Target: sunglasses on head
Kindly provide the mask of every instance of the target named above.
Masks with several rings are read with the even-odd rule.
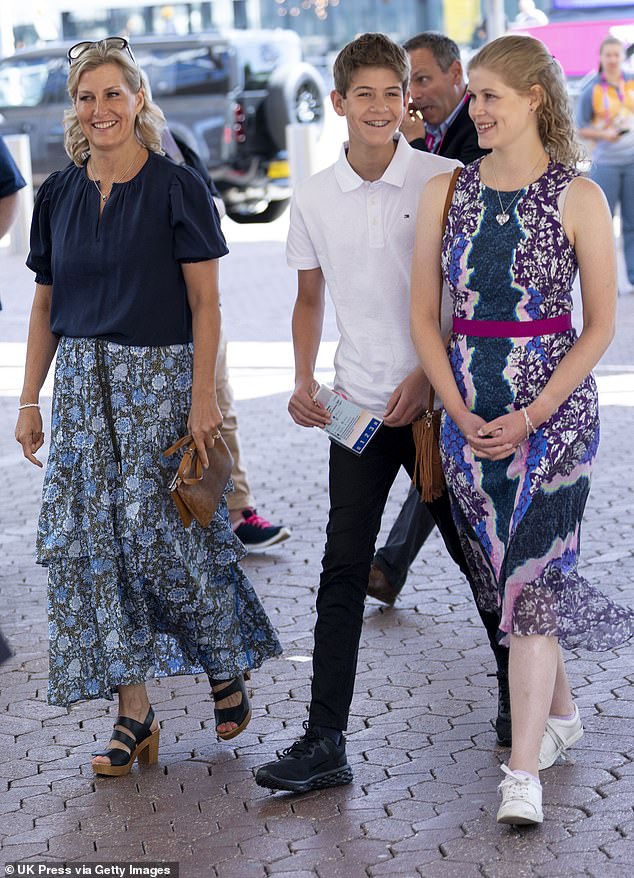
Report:
[[[93,41],[82,41],[74,45],[68,50],[67,57],[70,65],[77,61],[86,50],[99,45],[104,45],[105,47],[127,52],[133,62],[136,63],[128,42],[124,37],[108,37],[101,40]]]

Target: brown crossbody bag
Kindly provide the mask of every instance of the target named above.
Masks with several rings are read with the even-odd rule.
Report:
[[[430,383],[430,389],[427,410],[423,412],[419,418],[412,423],[412,429],[415,446],[415,463],[412,481],[419,491],[423,502],[430,502],[441,497],[447,487],[441,463],[439,440],[440,435],[441,409],[434,410],[435,392]],[[443,211],[442,225],[443,235],[445,230],[456,183],[462,168],[456,168],[453,172],[448,189]],[[442,295],[443,281],[441,272],[439,299],[439,327],[442,323]]]

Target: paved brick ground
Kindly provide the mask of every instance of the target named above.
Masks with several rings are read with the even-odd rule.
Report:
[[[368,602],[347,748],[356,778],[348,787],[296,797],[268,794],[252,781],[255,767],[297,736],[306,715],[315,592],[327,505],[325,439],[289,423],[285,393],[240,401],[243,443],[262,512],[292,525],[295,537],[276,551],[246,559],[245,565],[284,641],[285,656],[268,663],[252,680],[255,716],[247,731],[229,745],[215,741],[212,707],[206,678],[179,677],[150,684],[151,698],[163,725],[159,767],[135,768],[127,778],[95,780],[87,762],[96,742],[107,741],[113,706],[100,701],[63,709],[46,706],[46,620],[44,571],[33,564],[33,538],[42,474],[21,461],[12,437],[16,397],[0,397],[0,460],[3,476],[0,510],[0,619],[17,655],[0,669],[0,861],[178,860],[183,878],[362,878],[393,876],[514,878],[518,876],[628,878],[634,873],[634,698],[631,647],[600,654],[572,653],[568,665],[587,731],[570,765],[557,766],[543,774],[546,823],[539,829],[519,830],[495,825],[499,766],[508,753],[496,746],[491,721],[495,711],[493,663],[466,586],[433,535],[415,563],[401,601],[391,611]],[[619,300],[619,335],[599,370],[607,403],[603,407],[603,439],[584,529],[584,573],[633,606],[634,582],[631,456],[634,296]],[[286,341],[293,282],[283,263],[280,225],[262,231],[271,240],[249,243],[250,232],[233,229],[234,245],[222,273],[228,336],[235,341]],[[16,259],[0,253],[0,272],[5,310],[0,318],[3,342],[23,341],[32,281]],[[385,517],[389,526],[407,487],[400,481]],[[325,335],[335,337],[330,316]]]

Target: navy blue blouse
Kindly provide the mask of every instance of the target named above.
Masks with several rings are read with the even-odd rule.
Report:
[[[26,263],[36,274],[36,283],[52,285],[51,331],[58,336],[99,337],[125,345],[152,346],[189,343],[192,339],[192,319],[180,263],[212,260],[229,252],[209,190],[196,172],[151,151],[144,166],[131,181],[114,184],[109,199],[99,217],[99,193],[83,167],[70,166],[49,176],[37,193],[31,229],[31,249]]]

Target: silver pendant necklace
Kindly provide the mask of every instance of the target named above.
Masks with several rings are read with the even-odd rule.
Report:
[[[531,170],[527,178],[527,183],[517,191],[508,205],[504,209],[501,198],[499,189],[499,185],[492,158],[491,159],[491,167],[496,185],[496,192],[500,207],[500,213],[496,214],[496,220],[501,227],[506,224],[510,218],[509,210],[530,182],[535,172],[540,164],[545,158],[541,156]]]
[[[132,169],[137,159],[139,154],[143,150],[139,149],[135,154],[131,163],[121,175],[117,179],[112,181],[109,193],[103,194],[99,184],[97,181],[97,175],[94,169],[94,163],[92,157],[90,158],[91,168],[93,174],[92,181],[99,194],[101,200],[104,204],[107,201],[112,190],[112,186],[121,182],[128,174]]]

